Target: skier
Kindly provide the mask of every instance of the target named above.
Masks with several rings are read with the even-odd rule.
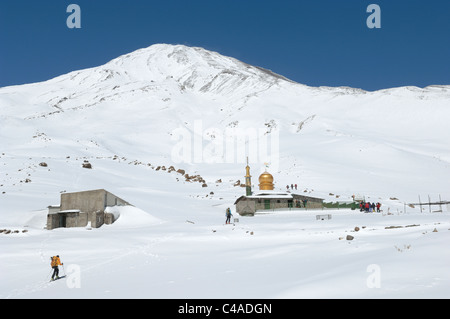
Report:
[[[226,213],[226,224],[230,224],[230,220],[232,215],[231,212],[230,208],[227,208]]]
[[[61,278],[58,276],[59,272],[59,268],[58,267],[59,265],[63,265],[63,263],[61,263],[61,261],[59,257],[59,255],[51,257],[51,266],[53,270],[52,279],[52,281],[56,279],[57,279]]]

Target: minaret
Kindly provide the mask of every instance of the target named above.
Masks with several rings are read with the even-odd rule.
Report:
[[[247,158],[246,174],[245,176],[246,194],[246,196],[251,196],[252,194],[251,185],[251,181],[250,168],[248,164],[248,156]]]

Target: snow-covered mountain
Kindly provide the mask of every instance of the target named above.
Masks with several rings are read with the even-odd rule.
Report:
[[[9,167],[0,174],[4,199],[17,192],[27,192],[19,180],[25,180],[24,170],[43,161],[49,162],[50,173],[37,175],[33,168],[29,180],[43,189],[52,184],[51,192],[83,187],[82,182],[72,183],[63,176],[80,174],[71,167],[74,159],[83,157],[92,161],[116,157],[147,164],[171,166],[201,175],[211,183],[219,179],[230,181],[242,180],[244,162],[248,155],[255,178],[268,162],[278,188],[284,189],[286,184],[297,183],[302,189],[315,190],[320,195],[331,193],[349,196],[355,193],[385,197],[400,197],[405,201],[415,201],[418,195],[449,193],[446,181],[450,175],[449,120],[450,116],[450,86],[403,87],[371,92],[345,87],[310,87],[296,83],[274,73],[204,49],[177,45],[158,44],[119,57],[101,66],[69,73],[41,83],[0,88],[0,135],[2,147],[0,161]],[[97,162],[89,177],[95,185],[102,164]],[[63,163],[58,174],[51,169],[55,162]],[[118,171],[113,174],[126,178]],[[102,179],[97,186],[105,184]]]
[[[450,86],[404,87],[372,92],[346,87],[308,87],[271,72],[207,50],[179,45],[158,44],[117,58],[101,66],[69,73],[44,82],[0,88],[0,229],[19,229],[7,235],[1,232],[0,248],[0,298],[214,298],[415,297],[447,298],[450,277],[443,256],[448,256],[448,207],[442,214],[428,213],[403,205],[421,199],[449,199],[450,159]],[[243,182],[247,155],[250,163],[254,187],[258,186],[258,175],[267,165],[275,180],[276,190],[296,183],[300,192],[330,200],[350,200],[353,194],[383,203],[383,214],[364,214],[357,211],[328,210],[334,217],[327,221],[316,221],[315,212],[283,212],[244,218],[234,225],[224,225],[224,212],[244,191],[237,181]],[[59,203],[60,193],[104,188],[134,205],[120,208],[118,222],[96,229],[75,228],[44,230],[48,205]],[[81,290],[78,275],[69,280],[48,284],[49,256],[60,253],[68,275],[81,273]],[[356,238],[352,241],[344,240],[349,232]]]

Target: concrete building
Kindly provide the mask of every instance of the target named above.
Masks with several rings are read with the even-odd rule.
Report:
[[[119,206],[130,205],[129,203],[115,195],[103,189],[97,189],[99,190],[94,190],[70,193],[65,193],[61,194],[61,202],[59,208],[56,206],[49,206],[49,211],[47,217],[47,229],[49,230],[60,227],[85,227],[90,223],[91,227],[97,228],[104,224],[111,224],[115,221],[115,217],[111,214],[105,213],[106,206]]]
[[[236,212],[242,215],[253,215],[258,211],[282,209],[301,209],[299,208],[308,209],[322,209],[323,205],[323,199],[302,195],[283,192],[271,191],[261,191],[249,196],[240,196],[235,202]]]
[[[235,202],[236,212],[242,215],[253,215],[258,211],[282,209],[323,209],[323,199],[286,192],[274,190],[274,179],[272,175],[266,171],[259,176],[259,191],[254,193],[249,189],[250,185],[249,184],[250,169],[247,163],[246,172],[246,195],[238,198]]]

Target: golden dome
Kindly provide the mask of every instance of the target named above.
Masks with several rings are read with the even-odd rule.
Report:
[[[273,176],[269,173],[266,171],[260,175],[259,178],[259,186],[260,190],[273,190],[274,187],[273,182]]]

